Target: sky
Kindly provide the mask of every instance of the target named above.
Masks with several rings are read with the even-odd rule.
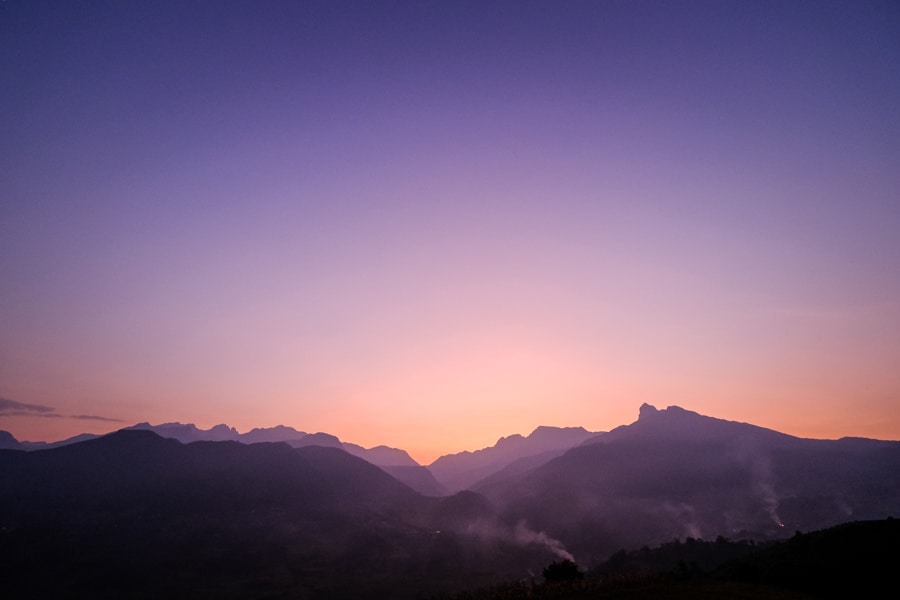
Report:
[[[636,420],[640,404],[671,405],[806,437],[900,439],[900,5],[895,2],[651,2],[485,2],[3,1],[0,12],[0,427],[22,440],[59,440],[82,432],[103,433],[139,422],[227,423],[240,431],[283,424],[308,432],[324,431],[366,447],[383,444],[405,449],[424,465],[441,454],[490,446],[501,436],[549,425],[605,430]]]

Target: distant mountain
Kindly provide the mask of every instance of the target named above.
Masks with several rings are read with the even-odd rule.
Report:
[[[185,444],[198,441],[238,441],[239,435],[235,429],[223,424],[217,425],[208,430],[202,430],[192,423],[184,424],[176,422],[153,425],[147,422],[143,422],[123,429],[128,430],[142,430],[151,431],[162,437],[177,440]]]
[[[200,429],[193,424],[169,423],[154,425],[145,422],[126,428],[131,429],[152,431],[163,437],[175,439],[184,443],[199,441],[236,441],[247,444],[263,442],[285,442],[296,448],[315,445],[320,446],[340,448],[377,466],[420,466],[405,451],[384,446],[378,446],[367,450],[359,445],[343,442],[335,436],[325,433],[306,433],[287,426],[281,425],[270,428],[256,428],[244,434],[238,433],[236,429],[223,424],[215,426],[208,430]]]
[[[427,468],[422,466],[396,465],[398,466],[383,466],[382,469],[399,481],[407,485],[419,493],[425,496],[444,496],[448,495],[447,490],[438,482]]]
[[[517,434],[499,439],[494,446],[472,452],[464,452],[442,456],[427,467],[441,485],[451,492],[468,489],[481,480],[487,478],[521,459],[532,458],[532,468],[543,458],[549,460],[556,456],[553,452],[568,449],[598,435],[581,427],[573,427],[563,428],[542,426],[537,428],[527,437]]]
[[[343,442],[341,447],[349,453],[364,459],[373,464],[385,467],[405,466],[406,467],[420,467],[420,465],[403,450],[382,445],[367,449],[355,444]]]
[[[240,434],[237,439],[242,442],[247,443],[274,442],[289,442],[293,440],[298,440],[308,435],[307,433],[300,431],[288,426],[278,425],[270,428],[255,428],[244,434]]]
[[[22,445],[13,435],[6,431],[0,430],[0,450],[8,449],[11,450],[23,450],[24,448]]]
[[[495,472],[469,486],[469,490],[478,491],[485,487],[489,487],[516,476],[527,472],[538,467],[563,454],[569,450],[569,447],[546,451],[538,454],[525,456],[517,459]]]
[[[291,446],[296,448],[310,446],[316,446],[338,448],[342,448],[343,445],[339,438],[333,435],[321,432],[307,434],[298,439],[284,440]]]
[[[0,449],[25,450],[42,450],[55,448],[92,439],[99,437],[99,435],[93,434],[83,433],[64,440],[50,443],[44,442],[19,441],[7,431],[0,431]]]
[[[596,562],[616,550],[689,536],[709,539],[721,535],[763,539],[779,537],[796,530],[818,529],[853,519],[877,519],[900,513],[900,443],[861,439],[815,440],[797,438],[753,425],[720,420],[675,407],[662,410],[644,404],[638,421],[594,438],[537,467],[476,488],[494,502],[508,521],[521,520],[563,542],[574,555]]]
[[[23,449],[31,451],[32,450],[39,450],[52,449],[101,437],[97,434],[83,433],[66,439],[55,442],[35,442],[27,441],[21,442]]]

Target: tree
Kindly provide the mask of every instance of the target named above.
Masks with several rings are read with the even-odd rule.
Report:
[[[567,559],[560,561],[555,561],[543,569],[543,576],[546,582],[569,582],[579,580],[583,578],[584,574],[580,572],[577,565],[572,560]]]

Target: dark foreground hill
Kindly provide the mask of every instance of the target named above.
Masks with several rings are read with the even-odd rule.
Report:
[[[523,582],[508,582],[488,588],[468,590],[462,594],[445,596],[442,600],[521,600],[537,598],[548,600],[722,600],[798,600],[856,598],[893,598],[896,594],[896,566],[900,557],[900,519],[853,522],[806,534],[796,533],[791,539],[760,544],[745,540],[734,542],[722,538],[712,541],[690,539],[669,542],[658,547],[618,552],[607,561],[587,572],[570,572],[569,577]]]
[[[46,451],[0,451],[0,596],[7,598],[128,598],[161,597],[258,598],[407,598],[422,593],[519,575],[528,567],[536,568],[555,557],[546,547],[516,539],[493,521],[492,509],[483,499],[473,504],[465,498],[425,498],[376,467],[339,449],[313,446],[295,449],[284,443],[195,442],[187,445],[146,431],[122,431],[93,440]],[[485,525],[483,532],[469,528],[475,520]]]
[[[717,579],[768,585],[805,592],[819,598],[890,597],[897,591],[896,569],[900,561],[900,519],[889,518],[885,520],[850,522],[827,529],[803,534],[798,532],[789,540],[768,546],[743,558],[728,563],[713,572],[712,576]]]

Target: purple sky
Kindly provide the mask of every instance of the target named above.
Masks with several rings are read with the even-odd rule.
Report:
[[[326,431],[362,445],[395,444],[425,463],[439,454],[489,445],[501,435],[545,425],[581,425],[598,430],[633,421],[640,403],[670,404],[814,438],[850,435],[900,439],[900,5],[895,2],[51,2],[8,0],[0,4],[0,428],[22,439],[56,439],[142,421],[225,422],[241,430],[284,423],[306,431]]]

